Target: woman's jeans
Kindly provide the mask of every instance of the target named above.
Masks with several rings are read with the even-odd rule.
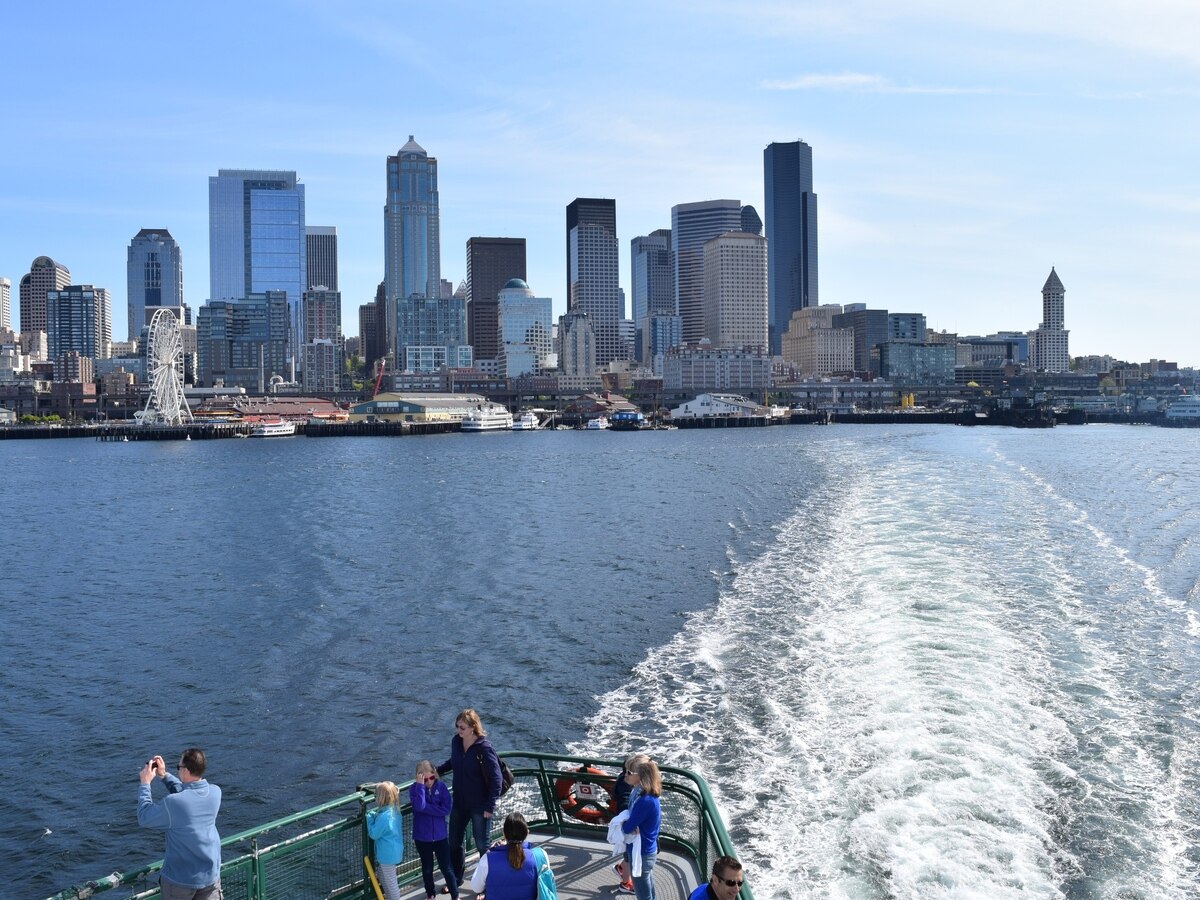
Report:
[[[657,857],[657,850],[651,853],[643,853],[641,857],[641,876],[632,878],[636,900],[656,900],[656,895],[654,890],[653,873]],[[626,851],[626,864],[632,873],[632,867],[630,853]]]
[[[465,880],[465,859],[464,842],[468,821],[472,827],[475,846],[481,856],[488,850],[491,819],[484,816],[484,810],[470,810],[457,806],[453,806],[450,814],[448,826],[448,838],[455,877],[460,886]]]
[[[436,892],[434,881],[434,860],[435,856],[452,898],[458,898],[458,883],[452,863],[449,840],[445,838],[437,841],[414,841],[420,860],[426,896],[434,896]]]

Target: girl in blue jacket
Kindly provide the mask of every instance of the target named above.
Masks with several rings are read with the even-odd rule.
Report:
[[[636,900],[655,900],[653,872],[656,863],[661,816],[660,796],[661,792],[661,776],[657,766],[648,756],[632,764],[626,777],[632,787],[629,799],[629,818],[621,825],[624,834],[637,834],[640,840],[641,862],[641,875],[632,878]],[[631,867],[630,851],[627,850],[626,864]]]
[[[396,867],[403,859],[403,847],[402,816],[399,805],[399,795],[397,787],[393,782],[386,781],[376,784],[377,807],[369,811],[366,816],[368,833],[374,842],[377,876],[387,900],[401,900],[397,882]]]

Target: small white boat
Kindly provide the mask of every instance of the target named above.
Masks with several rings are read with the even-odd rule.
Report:
[[[251,430],[249,436],[263,438],[293,436],[296,430],[295,423],[279,420],[262,421],[254,425]]]
[[[468,411],[461,422],[461,431],[466,432],[475,432],[512,430],[514,426],[513,416],[506,408],[497,404],[488,404],[478,406],[474,409]]]
[[[512,430],[517,431],[526,431],[537,430],[541,427],[540,422],[536,414],[527,410],[519,416],[512,424]]]
[[[611,425],[607,417],[603,416],[599,416],[588,420],[585,427],[585,430],[603,430],[610,429]]]

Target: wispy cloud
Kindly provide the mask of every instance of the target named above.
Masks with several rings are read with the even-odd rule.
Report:
[[[762,89],[783,91],[812,90],[838,91],[885,94],[917,94],[940,95],[985,94],[1012,93],[1006,90],[987,87],[900,85],[878,75],[851,72],[836,74],[807,74],[790,79],[764,81],[761,85]]]

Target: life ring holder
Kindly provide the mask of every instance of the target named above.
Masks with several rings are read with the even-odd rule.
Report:
[[[615,779],[600,769],[584,764],[576,769],[568,770],[569,774],[557,778],[554,783],[554,792],[563,813],[579,821],[595,825],[605,825],[616,815],[616,802],[612,795]],[[608,796],[607,802],[601,799],[598,790],[603,790]]]

